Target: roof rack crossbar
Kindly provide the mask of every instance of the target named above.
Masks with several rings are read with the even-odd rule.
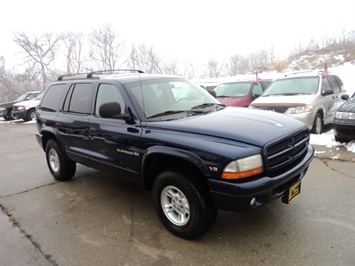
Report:
[[[125,72],[125,73],[129,72],[133,73],[134,72],[141,73],[145,73],[141,70],[129,69],[110,69],[108,70],[104,70],[94,71],[87,74],[87,78],[89,78],[93,77],[94,74],[98,74],[98,75],[102,74],[106,74],[108,73],[112,74],[121,72]]]
[[[71,78],[80,76],[84,77],[88,74],[86,73],[77,73],[73,74],[67,74],[61,75],[58,77],[58,81],[61,81],[67,78]]]

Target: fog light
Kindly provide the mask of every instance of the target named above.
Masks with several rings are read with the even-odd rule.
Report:
[[[252,198],[250,202],[250,206],[254,206],[256,202],[256,198]]]

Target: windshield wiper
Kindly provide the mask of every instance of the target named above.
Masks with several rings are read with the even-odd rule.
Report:
[[[197,105],[191,108],[192,112],[194,109],[199,109],[209,107],[214,106],[218,105],[217,106],[225,107],[226,106],[222,104],[212,103],[206,103],[198,105]]]
[[[274,96],[288,96],[304,94],[305,93],[280,93],[276,94],[271,94],[263,95],[263,97]]]
[[[173,114],[182,113],[186,111],[184,110],[170,110],[168,111],[167,111],[153,115],[148,117],[148,119],[153,118],[164,116]]]

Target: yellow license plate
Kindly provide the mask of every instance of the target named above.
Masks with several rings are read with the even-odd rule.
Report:
[[[300,194],[301,190],[301,181],[298,182],[293,186],[289,189],[288,194],[288,203],[290,202],[296,197]]]

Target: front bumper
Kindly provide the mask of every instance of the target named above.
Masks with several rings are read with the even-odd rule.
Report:
[[[338,119],[334,119],[333,125],[334,133],[335,136],[343,139],[354,140],[355,140],[355,122],[354,120]]]
[[[308,126],[309,130],[311,130],[313,126],[314,120],[315,115],[311,112],[304,112],[306,113],[296,114],[288,114],[289,116],[294,118],[302,122]]]
[[[16,119],[21,119],[25,120],[27,116],[28,110],[24,110],[18,111],[13,110],[12,112],[12,116]]]
[[[307,153],[301,162],[287,171],[277,176],[272,177],[266,176],[247,182],[239,183],[233,183],[220,180],[209,179],[208,182],[213,199],[218,209],[230,211],[243,211],[260,206],[285,195],[286,192],[294,185],[298,182],[303,179],[313,158],[314,152],[314,148],[309,144]],[[253,204],[250,203],[253,199]]]

